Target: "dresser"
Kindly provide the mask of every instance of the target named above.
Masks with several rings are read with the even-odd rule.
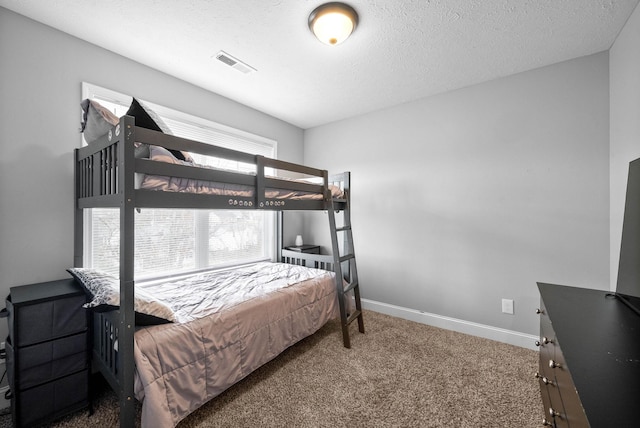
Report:
[[[9,335],[6,341],[8,379],[12,394],[11,407],[15,427],[38,426],[89,405],[88,314],[82,306],[86,301],[85,292],[72,278],[56,281],[13,287],[7,300],[6,314],[9,328]]]
[[[540,314],[539,367],[536,376],[540,385],[541,396],[545,411],[543,425],[557,427],[636,427],[640,422],[640,316],[613,294],[605,291],[538,283],[541,299]],[[640,309],[640,299],[631,297],[630,302]]]

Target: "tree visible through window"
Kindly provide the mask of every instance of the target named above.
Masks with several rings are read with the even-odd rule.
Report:
[[[273,213],[259,210],[197,210],[175,209],[142,209],[135,213],[135,275],[136,279],[182,273],[210,268],[217,268],[271,259],[274,251],[275,222]],[[242,151],[274,158],[276,145],[274,141],[235,130],[159,106],[146,103],[159,114],[175,135]],[[85,265],[108,272],[117,276],[119,272],[119,253],[120,233],[119,210],[103,208],[90,209],[86,219]],[[83,84],[83,92],[85,97],[94,99],[120,116],[125,115],[132,98],[93,85]],[[196,163],[248,172],[252,166],[236,162],[227,162],[193,154]]]

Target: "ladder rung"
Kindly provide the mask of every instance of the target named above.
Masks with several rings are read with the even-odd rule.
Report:
[[[339,258],[340,262],[341,263],[348,260],[356,258],[355,257],[355,256],[352,252],[351,254],[347,254]]]
[[[351,226],[349,225],[344,225],[346,226],[336,228],[337,233],[338,232],[351,230]]]
[[[358,286],[358,283],[355,281],[347,285],[348,286],[343,289],[344,294],[352,290]]]
[[[351,323],[361,315],[361,311],[359,310],[354,310],[354,312],[348,317],[346,321],[346,325],[348,325]]]

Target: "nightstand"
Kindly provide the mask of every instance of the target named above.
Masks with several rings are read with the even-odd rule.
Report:
[[[6,301],[9,335],[6,341],[8,379],[12,393],[11,408],[15,427],[38,426],[88,406],[89,402],[88,315],[82,306],[86,301],[85,291],[72,278],[16,287],[12,287]]]
[[[295,246],[285,247],[285,249],[292,251],[294,251],[304,253],[316,254],[320,254],[320,246],[316,245],[302,245],[300,246]]]

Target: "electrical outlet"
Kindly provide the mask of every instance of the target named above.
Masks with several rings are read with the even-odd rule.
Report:
[[[502,299],[502,313],[510,314],[514,314],[514,301],[511,299]]]

